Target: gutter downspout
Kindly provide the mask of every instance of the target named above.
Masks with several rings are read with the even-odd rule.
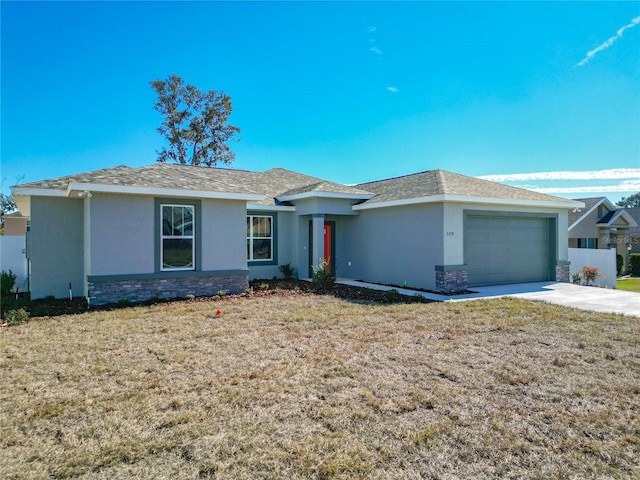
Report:
[[[91,199],[92,195],[90,191],[85,191],[78,194],[82,197],[84,197],[83,224],[83,256],[84,264],[83,287],[83,296],[88,299],[89,295],[88,278],[91,273],[91,217],[90,213],[91,207]]]

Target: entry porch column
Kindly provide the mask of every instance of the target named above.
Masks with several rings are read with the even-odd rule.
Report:
[[[312,249],[311,264],[312,266],[320,264],[324,258],[324,236],[325,214],[312,214]]]

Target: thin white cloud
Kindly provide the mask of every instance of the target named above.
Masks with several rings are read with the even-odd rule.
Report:
[[[521,174],[510,174],[488,175],[477,177],[482,179],[499,182],[527,181],[536,180],[602,180],[625,179],[640,179],[640,168],[620,168],[618,169],[609,169],[590,171],[569,171],[541,172]]]
[[[371,52],[377,55],[382,55],[382,51],[376,46],[374,46],[370,48],[370,50]]]
[[[389,86],[388,85],[387,90],[393,93],[395,93],[399,92],[399,89],[397,87],[391,86]]]
[[[372,33],[376,31],[377,29],[378,28],[374,25],[370,26],[368,26],[367,29],[367,33]]]
[[[584,58],[576,65],[578,66],[584,66],[592,58],[598,53],[612,46],[618,39],[622,37],[623,32],[628,29],[632,28],[640,23],[640,16],[633,18],[629,24],[625,25],[618,30],[615,35],[611,37],[601,44],[594,49],[588,52]]]
[[[616,185],[592,185],[572,187],[565,187],[561,186],[555,187],[534,187],[529,189],[542,193],[569,194],[588,193],[599,192],[597,193],[636,192],[640,191],[640,180],[633,180],[635,181],[622,182]]]

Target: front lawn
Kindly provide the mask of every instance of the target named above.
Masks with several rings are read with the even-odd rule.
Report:
[[[637,292],[640,292],[640,278],[618,279],[616,283],[616,288],[622,290]]]
[[[2,478],[214,478],[218,479],[433,478],[633,478],[640,469],[640,323],[634,318],[589,312],[515,299],[451,303],[381,305],[313,293],[274,291],[268,296],[178,302],[39,319],[0,330],[0,473]]]

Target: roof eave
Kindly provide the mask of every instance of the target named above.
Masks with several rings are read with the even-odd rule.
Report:
[[[361,210],[418,204],[449,202],[500,205],[537,207],[556,208],[570,209],[584,207],[584,203],[572,200],[560,201],[532,200],[499,198],[493,197],[480,197],[461,195],[439,194],[441,195],[435,195],[383,202],[366,203],[353,206],[353,210]]]
[[[247,210],[278,212],[279,211],[288,212],[292,212],[296,211],[295,206],[274,205],[254,204],[247,202]]]
[[[296,194],[275,197],[281,202],[288,201],[292,201],[311,198],[331,198],[353,200],[367,200],[372,198],[376,195],[370,194],[352,194],[332,192],[318,192],[313,191]]]
[[[86,183],[70,183],[67,190],[68,196],[73,192],[91,192],[139,195],[190,198],[217,199],[233,200],[252,201],[260,201],[264,200],[264,195],[228,192],[209,191],[168,188],[110,185]]]

